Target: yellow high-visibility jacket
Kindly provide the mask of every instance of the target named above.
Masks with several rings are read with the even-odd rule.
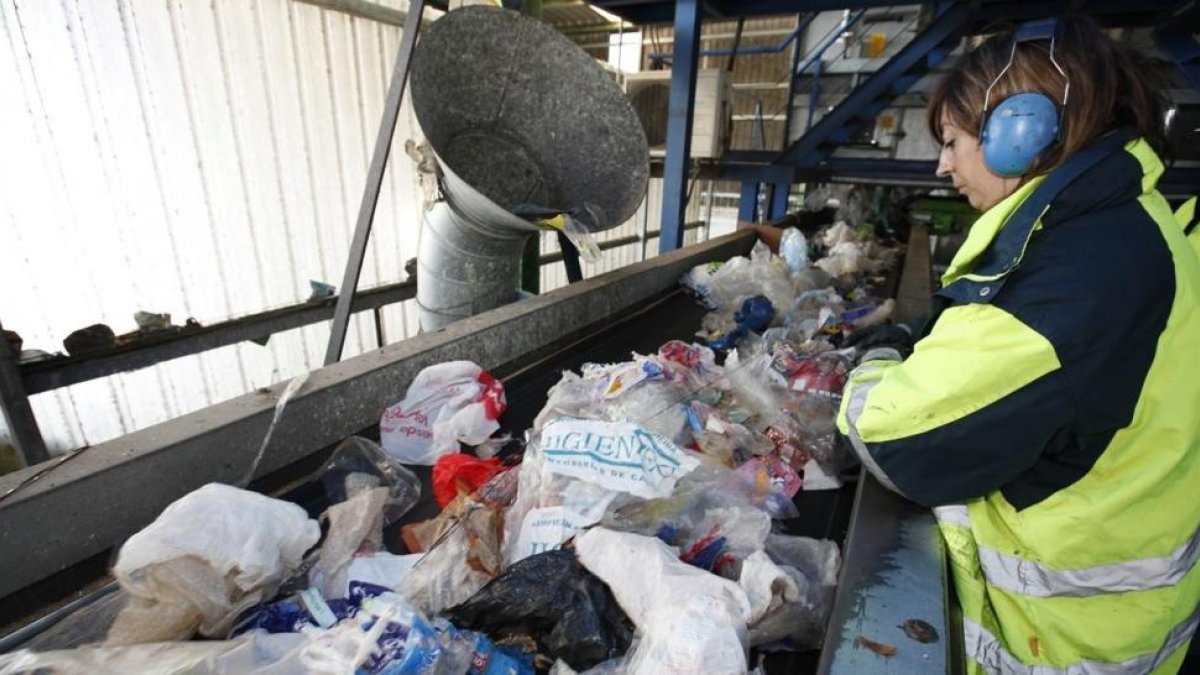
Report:
[[[1061,673],[1176,672],[1197,627],[1200,594],[1200,348],[1200,260],[1156,185],[1164,167],[1147,143],[1127,133],[1097,143],[1046,176],[1035,178],[981,216],[944,276],[932,325],[907,361],[867,361],[852,373],[837,420],[870,472],[891,489],[935,509],[952,564],[970,672]]]

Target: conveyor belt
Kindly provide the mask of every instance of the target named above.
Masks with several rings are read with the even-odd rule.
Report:
[[[538,353],[528,355],[519,362],[495,370],[505,383],[508,408],[501,420],[503,427],[518,433],[528,428],[545,403],[548,390],[559,380],[564,370],[577,370],[588,361],[602,363],[628,360],[632,352],[654,353],[662,343],[672,339],[691,340],[706,310],[692,299],[676,290],[637,306],[618,322],[599,326],[550,346]],[[781,522],[781,530],[786,533],[834,539],[841,544],[845,536],[853,500],[853,485],[837,491],[800,493],[796,500],[801,517]],[[815,672],[818,653],[776,654],[768,656],[766,664],[770,673],[798,673]],[[314,516],[324,509],[325,501],[319,483],[311,481],[297,486],[281,496],[302,505]],[[438,512],[429,489],[429,470],[417,468],[426,489],[422,501],[403,521],[408,522],[430,518]],[[56,631],[51,627],[35,641],[40,648],[68,646],[51,637]],[[397,526],[392,526],[385,537],[388,548],[403,553]],[[377,428],[363,432],[368,436],[377,436]]]

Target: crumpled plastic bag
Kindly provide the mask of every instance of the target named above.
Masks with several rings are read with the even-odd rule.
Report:
[[[567,370],[559,382],[548,392],[546,404],[535,419],[534,429],[539,431],[547,424],[561,417],[635,423],[678,444],[685,447],[691,443],[683,403],[693,391],[703,386],[703,380],[712,373],[702,366],[688,368],[666,357],[634,355],[634,361],[611,364],[584,364],[581,376]]]
[[[433,467],[432,480],[435,499],[439,507],[444,508],[461,494],[471,494],[497,474],[506,469],[499,458],[481,459],[466,453],[454,453],[439,458]]]
[[[282,580],[298,567],[304,555],[320,538],[320,528],[300,506],[215,482],[204,486],[170,504],[154,522],[128,540],[121,548],[113,573],[123,590],[131,596],[131,602],[119,613],[109,633],[108,644],[125,644],[185,639],[197,631],[208,637],[224,637],[238,613],[273,596]]]
[[[364,438],[353,436],[346,439],[339,444],[322,470],[321,481],[331,504],[345,502],[364,490],[380,487],[387,488],[382,510],[384,525],[396,521],[411,509],[420,500],[421,484],[416,475],[385,454],[378,444]]]
[[[630,641],[632,629],[625,614],[602,582],[579,565],[575,553],[569,550],[555,550],[528,557],[510,566],[505,572],[463,603],[448,610],[446,615],[455,625],[484,632],[497,640],[519,636],[529,636],[537,641],[540,653],[563,660],[574,669],[583,670],[625,653]]]
[[[321,518],[329,523],[328,533],[320,548],[317,562],[310,571],[309,577],[312,584],[327,598],[340,597],[339,591],[346,587],[348,570],[352,557],[358,553],[373,553],[382,550],[383,506],[388,497],[388,488],[378,487],[360,492],[348,501],[336,504],[327,509]]]
[[[400,593],[419,610],[430,616],[436,615],[446,608],[464,601],[500,573],[502,566],[501,544],[503,521],[503,506],[485,502],[463,494],[453,502],[435,519],[404,529],[404,541],[411,551],[424,553],[411,570]]]
[[[381,443],[385,452],[395,460],[407,464],[432,465],[443,455],[458,451],[461,443],[476,445],[484,443],[499,427],[497,420],[506,407],[503,385],[489,373],[470,361],[453,361],[434,365],[424,369],[412,380],[404,400],[385,409],[380,422]]]
[[[807,239],[799,229],[793,227],[785,230],[780,240],[780,254],[786,262],[790,271],[794,275],[800,273],[808,267],[809,263]]]
[[[765,551],[757,551],[744,561],[739,582],[750,601],[752,613],[749,623],[750,644],[756,646],[770,645],[769,649],[807,650],[821,648],[836,586],[840,557],[837,545],[833,541],[772,534]]]
[[[738,584],[681,562],[677,559],[678,551],[655,538],[596,527],[577,537],[575,544],[580,563],[607,585],[637,628],[638,641],[626,659],[626,673],[741,673],[747,670],[747,638],[745,626],[752,614],[749,599]]]

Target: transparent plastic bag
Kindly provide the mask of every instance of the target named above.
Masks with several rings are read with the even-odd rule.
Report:
[[[819,648],[823,642],[826,623],[831,609],[841,561],[837,545],[832,541],[785,535],[770,535],[765,550],[757,552],[744,561],[739,584],[747,594],[752,610],[749,628],[751,644],[769,649],[807,650]]]
[[[792,274],[798,274],[807,268],[810,263],[808,256],[808,243],[806,238],[800,230],[793,227],[785,230],[781,238],[780,247],[780,254],[786,262]]]
[[[387,487],[387,496],[383,504],[383,518],[385,524],[395,522],[411,509],[420,500],[421,484],[415,474],[385,454],[379,445],[364,438],[351,436],[340,443],[322,470],[321,481],[330,502],[334,504],[348,500],[361,491],[378,487]]]

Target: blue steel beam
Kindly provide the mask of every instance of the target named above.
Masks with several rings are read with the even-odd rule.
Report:
[[[965,4],[954,4],[947,8],[908,44],[897,53],[778,157],[775,162],[797,166],[813,166],[825,159],[835,144],[849,139],[853,128],[872,118],[898,95],[892,87],[899,79],[930,66],[926,58],[931,51],[959,38],[971,20],[974,8]]]
[[[799,77],[815,64],[819,64],[821,58],[827,50],[831,46],[865,14],[865,10],[858,10],[848,15],[838,27],[830,32],[812,49],[799,66],[792,69],[793,77]]]
[[[680,248],[683,242],[684,211],[686,207],[687,184],[698,59],[701,18],[701,0],[678,0],[675,6],[674,39],[674,54],[670,88],[669,113],[664,166],[664,188],[659,245],[660,254]]]
[[[739,200],[738,222],[758,222],[757,211],[758,196],[761,184],[757,179],[744,179],[741,184]]]
[[[772,194],[768,216],[768,220],[775,220],[783,217],[787,214],[788,208],[788,199],[792,182],[789,178],[788,180],[778,181],[772,184]]]

